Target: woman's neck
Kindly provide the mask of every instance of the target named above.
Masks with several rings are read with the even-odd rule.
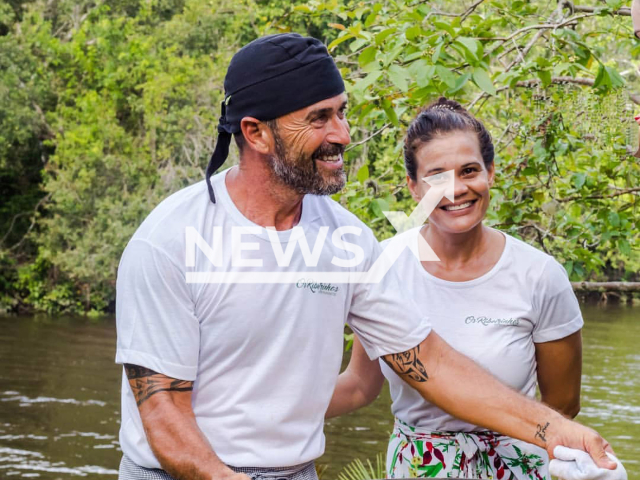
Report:
[[[453,281],[465,281],[474,279],[488,272],[498,261],[504,248],[505,238],[503,234],[481,224],[479,224],[471,230],[463,233],[444,232],[433,225],[427,225],[422,229],[421,233],[427,242],[439,258],[440,262],[422,262],[423,267],[430,273],[442,279]]]

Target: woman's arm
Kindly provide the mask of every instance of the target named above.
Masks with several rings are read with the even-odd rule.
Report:
[[[537,377],[542,401],[569,418],[573,418],[580,412],[580,395],[582,364],[582,343],[581,330],[559,340],[535,344],[537,367]]]
[[[381,371],[378,359],[372,361],[368,357],[358,338],[354,336],[352,355],[346,370],[339,376],[338,381],[325,417],[329,418],[345,414],[367,405],[378,397],[384,381],[384,377]]]

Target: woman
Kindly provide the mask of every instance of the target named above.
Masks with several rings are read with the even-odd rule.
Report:
[[[482,124],[457,103],[442,97],[418,115],[409,128],[404,145],[404,154],[409,190],[418,203],[430,188],[423,178],[437,179],[442,172],[453,170],[455,178],[454,203],[443,198],[430,216],[428,224],[415,230],[416,241],[421,234],[439,258],[440,262],[422,262],[407,248],[394,265],[406,287],[426,313],[435,330],[451,345],[477,362],[507,384],[527,395],[534,396],[538,385],[543,401],[570,418],[578,414],[581,370],[581,313],[564,269],[554,259],[523,242],[483,224],[495,175],[494,151],[490,135]],[[340,415],[371,402],[379,393],[384,375],[389,381],[396,422],[388,445],[387,468],[390,478],[419,477],[485,478],[529,480],[548,479],[548,456],[543,449],[458,420],[426,401],[382,362],[370,361],[356,338],[349,366],[339,379],[327,416]]]

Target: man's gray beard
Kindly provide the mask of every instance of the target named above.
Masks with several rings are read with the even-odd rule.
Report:
[[[333,171],[330,176],[326,178],[319,174],[314,161],[311,157],[303,158],[299,158],[297,162],[287,158],[287,153],[281,138],[274,131],[276,154],[268,156],[268,163],[275,178],[285,185],[291,188],[297,193],[302,194],[325,195],[331,195],[339,192],[344,188],[346,181],[346,174],[343,169]]]

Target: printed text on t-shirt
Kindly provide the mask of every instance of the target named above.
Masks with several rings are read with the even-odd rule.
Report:
[[[492,325],[518,326],[520,322],[520,318],[511,318],[507,319],[503,318],[494,318],[483,316],[478,317],[472,316],[468,316],[465,320],[465,324],[474,324],[478,323],[485,326]]]

